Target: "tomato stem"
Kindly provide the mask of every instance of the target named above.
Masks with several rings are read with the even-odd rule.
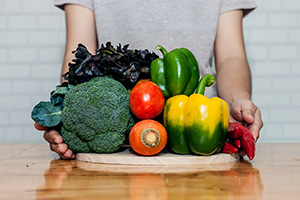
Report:
[[[151,128],[148,128],[144,130],[143,131],[141,134],[141,140],[144,145],[150,148],[154,147],[160,142],[160,138],[159,134],[156,130]]]

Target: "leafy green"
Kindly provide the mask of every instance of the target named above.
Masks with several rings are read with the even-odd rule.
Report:
[[[56,89],[51,92],[50,95],[50,102],[55,106],[60,106],[62,110],[63,108],[63,106],[64,98],[69,89],[73,87],[73,85],[69,84],[66,82],[61,85],[56,87]]]
[[[56,126],[57,125],[61,122],[61,110],[60,106],[55,106],[48,101],[40,101],[33,109],[31,115],[31,117],[34,121],[43,126],[52,127]]]
[[[69,89],[73,87],[73,86],[67,83],[63,83],[62,85],[57,86],[55,90],[53,90],[50,94],[50,101],[42,101],[35,105],[31,113],[31,118],[37,123],[43,126],[52,127],[54,127],[58,125],[61,121],[61,112],[63,108],[64,98]]]
[[[73,53],[75,53],[75,58],[72,63],[69,63],[69,71],[62,76],[70,83],[74,85],[88,81],[95,77],[102,76],[111,76],[116,80],[122,83],[127,89],[131,89],[140,79],[150,79],[150,65],[152,61],[158,57],[154,52],[150,52],[146,49],[144,50],[130,49],[128,44],[122,47],[120,43],[115,49],[110,42],[107,42],[105,47],[102,43],[100,50],[99,48],[94,56],[91,54],[83,44],[79,44],[77,48]]]

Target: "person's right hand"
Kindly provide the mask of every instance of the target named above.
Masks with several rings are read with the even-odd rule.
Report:
[[[44,138],[48,143],[49,141],[50,149],[55,152],[63,159],[73,159],[75,158],[75,154],[69,149],[65,143],[63,143],[63,139],[61,135],[55,130],[48,130],[48,127],[42,126],[38,124],[35,122],[34,126],[37,130],[42,131],[44,131]]]
[[[46,130],[44,133],[44,139],[49,142],[50,148],[53,151],[57,153],[60,157],[60,158],[65,159],[73,159],[75,158],[75,154],[71,151],[73,150],[68,149],[67,145],[64,142],[63,144],[63,139],[61,135],[55,130]]]

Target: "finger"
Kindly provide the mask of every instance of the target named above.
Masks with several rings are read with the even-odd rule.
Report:
[[[68,159],[74,159],[75,158],[75,154],[69,149],[66,149],[68,150],[64,153],[59,153],[60,158],[63,159],[67,160]]]
[[[62,137],[58,132],[54,130],[49,130],[51,131],[45,131],[44,134],[44,139],[50,143],[54,143],[58,144],[63,142],[63,138]]]
[[[63,154],[59,154],[60,158],[66,160],[70,158],[67,157]]]
[[[59,155],[61,159],[73,159],[75,158],[75,154],[73,154],[73,152],[69,149],[68,149],[67,145],[63,143],[59,144],[50,143],[50,149],[55,152]]]
[[[252,134],[255,139],[255,141],[257,141],[260,135],[259,136],[260,131],[263,126],[263,122],[261,117],[261,113],[259,109],[258,109],[256,113],[255,114],[255,119],[253,124],[251,124],[250,129],[250,130]]]
[[[60,152],[59,147],[58,146],[60,145],[53,143],[49,143],[50,145],[49,144],[51,151],[56,152],[59,156],[60,158],[65,159],[66,159],[66,156],[65,158],[64,153]]]
[[[236,105],[235,105],[231,108],[230,112],[231,116],[230,117],[232,118],[231,121],[242,121],[242,110],[240,106]]]
[[[58,151],[60,152],[57,152],[63,160],[64,159],[73,159],[75,158],[75,154],[73,154],[73,153],[69,148],[68,150],[68,146],[64,143],[60,144],[58,144]]]
[[[48,127],[40,125],[39,124],[35,122],[34,125],[35,129],[39,130],[40,131],[46,131]]]
[[[247,101],[247,103],[243,105],[242,110],[242,121],[247,122],[245,123],[250,124],[254,123],[254,116],[256,112],[257,108],[254,104],[250,102],[249,104]]]
[[[67,152],[71,150],[68,149],[68,146],[64,143],[62,143],[58,145],[58,149],[60,153],[67,157],[69,156],[67,155],[71,154]]]
[[[52,150],[59,154],[64,154],[66,153],[68,149],[67,145],[63,143],[57,144],[51,143],[50,145],[50,149],[54,149]]]
[[[57,153],[58,149],[58,145],[54,143],[49,143],[50,149],[52,151],[53,151]]]
[[[64,157],[66,157],[66,159],[74,159],[75,158],[75,154],[73,154],[73,153],[69,148],[66,152],[65,154],[64,152]]]

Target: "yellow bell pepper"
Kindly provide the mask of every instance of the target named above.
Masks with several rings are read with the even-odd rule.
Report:
[[[205,88],[213,84],[215,80],[214,76],[210,74],[206,74],[200,81],[195,93],[190,96],[183,95],[179,95],[169,98],[166,102],[164,113],[164,122],[168,135],[168,143],[170,147],[175,153],[184,154],[193,153],[203,155],[210,155],[221,150],[225,142],[229,121],[229,110],[225,101],[218,97],[208,98],[203,95]]]

